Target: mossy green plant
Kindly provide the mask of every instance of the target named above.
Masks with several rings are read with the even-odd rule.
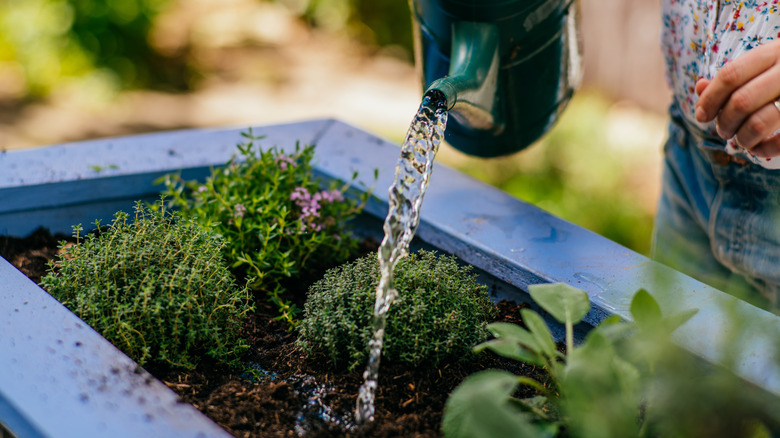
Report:
[[[395,288],[400,292],[389,312],[383,354],[384,360],[417,366],[424,365],[436,366],[444,362],[468,357],[473,346],[485,340],[489,335],[486,326],[495,316],[496,311],[486,292],[486,286],[478,284],[471,267],[458,265],[455,258],[426,251],[420,251],[400,260],[395,270]],[[372,321],[376,290],[380,275],[377,255],[369,255],[328,271],[325,276],[311,287],[299,329],[298,345],[309,355],[326,357],[337,367],[347,366],[351,371],[366,364],[368,353],[368,344],[372,336]]]
[[[96,232],[82,236],[82,227],[74,227],[75,245],[61,244],[61,258],[41,281],[42,287],[139,364],[152,363],[165,366],[193,368],[205,354],[227,365],[237,365],[242,352],[248,348],[239,335],[245,315],[252,310],[251,299],[246,288],[238,286],[221,255],[224,241],[196,224],[166,211],[162,201],[147,207],[137,202],[133,220],[124,212],[117,212],[110,226],[101,228],[98,222]]]

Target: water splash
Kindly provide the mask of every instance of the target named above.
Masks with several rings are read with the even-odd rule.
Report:
[[[446,100],[441,92],[435,90],[426,94],[418,111],[411,124],[405,140],[401,148],[401,155],[396,168],[394,181],[389,190],[389,211],[384,224],[384,238],[378,251],[381,277],[376,292],[373,321],[373,337],[369,344],[370,353],[367,368],[363,375],[364,382],[359,391],[355,416],[358,423],[373,421],[375,410],[374,402],[378,378],[378,373],[385,330],[387,313],[397,294],[394,286],[393,271],[399,259],[405,255],[419,223],[420,208],[432,171],[433,161],[443,138],[447,119]]]

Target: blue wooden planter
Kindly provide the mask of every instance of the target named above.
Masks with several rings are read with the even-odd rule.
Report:
[[[629,301],[638,288],[645,288],[658,299],[665,313],[697,307],[700,312],[675,334],[678,345],[713,365],[727,363],[749,385],[771,397],[780,397],[779,318],[671,270],[598,235],[560,219],[442,165],[437,165],[423,207],[417,235],[424,244],[448,252],[483,271],[495,297],[528,302],[527,285],[542,282],[564,282],[588,291],[594,307],[580,329],[585,331],[612,313],[630,320]],[[4,260],[0,258],[0,424],[19,437],[190,437],[227,436],[225,432],[190,405],[178,403],[176,394],[143,371],[137,371],[133,362]],[[106,224],[117,210],[131,211],[134,200],[157,198],[160,188],[152,182],[164,174],[181,170],[186,179],[206,177],[211,166],[223,165],[235,152],[242,128],[213,130],[191,130],[81,142],[0,154],[0,234],[24,236],[43,225],[53,232],[70,233],[72,224],[88,225],[98,218]],[[296,141],[316,144],[316,170],[324,177],[348,180],[355,170],[370,183],[375,168],[380,170],[375,199],[368,203],[365,216],[376,234],[387,211],[387,194],[399,153],[398,146],[335,120],[317,120],[298,123],[254,128],[255,134],[267,135],[261,145],[293,148]],[[724,357],[722,339],[743,336],[736,357]]]

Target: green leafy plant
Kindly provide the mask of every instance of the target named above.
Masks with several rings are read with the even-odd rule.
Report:
[[[692,355],[682,351],[672,342],[672,333],[695,314],[696,310],[682,311],[670,316],[664,316],[660,306],[650,293],[641,289],[634,295],[630,307],[632,321],[624,321],[616,316],[605,319],[587,335],[580,346],[573,343],[573,326],[587,314],[590,306],[586,292],[563,284],[530,286],[531,297],[552,317],[566,327],[565,348],[556,345],[545,322],[536,312],[526,309],[521,312],[526,327],[500,323],[488,325],[495,338],[474,347],[476,351],[490,350],[504,357],[544,367],[550,376],[548,380],[540,382],[501,370],[487,370],[468,377],[451,395],[446,405],[441,430],[448,437],[612,437],[673,437],[677,438],[708,437],[769,437],[780,425],[775,398],[746,388],[744,382],[725,369],[706,365]],[[536,389],[539,395],[524,399],[514,398],[518,385],[526,385]]]
[[[495,308],[487,296],[486,287],[477,283],[470,267],[460,267],[453,258],[426,251],[420,251],[400,260],[394,271],[396,288],[399,294],[388,315],[383,358],[416,366],[425,363],[435,366],[445,361],[468,356],[472,347],[488,337],[486,325],[495,315]],[[311,287],[299,331],[298,345],[309,355],[324,356],[337,366],[346,366],[350,369],[365,365],[368,355],[368,343],[372,336],[372,318],[376,290],[380,275],[379,264],[376,255],[370,255],[328,271],[324,278]]]
[[[248,275],[251,289],[266,292],[271,300],[280,308],[280,318],[294,325],[299,310],[284,295],[283,281],[296,275],[313,273],[342,263],[355,254],[358,241],[347,230],[347,222],[361,212],[371,190],[366,190],[363,194],[346,196],[349,186],[357,179],[357,172],[348,183],[333,182],[325,190],[323,180],[314,176],[311,163],[314,156],[314,146],[296,147],[291,154],[275,147],[257,151],[254,142],[263,138],[254,136],[251,129],[243,136],[249,141],[238,145],[238,154],[223,167],[214,169],[204,183],[196,181],[184,181],[177,175],[165,176],[166,189],[165,194],[184,216],[200,223],[203,228],[212,230],[227,240],[222,252],[231,266]]]
[[[558,349],[547,325],[540,315],[528,308],[521,311],[526,328],[511,324],[497,323],[487,326],[496,338],[476,346],[475,351],[490,350],[502,356],[544,367],[548,371],[551,381],[548,385],[504,371],[490,370],[470,376],[453,393],[447,403],[441,430],[448,437],[490,436],[485,431],[513,430],[500,436],[546,437],[555,436],[563,429],[571,437],[620,437],[647,436],[647,428],[643,427],[641,407],[647,408],[645,385],[654,368],[656,354],[647,354],[649,342],[658,347],[655,352],[670,348],[669,335],[692,316],[695,310],[664,318],[657,303],[648,292],[640,289],[630,305],[634,323],[621,321],[616,317],[608,318],[591,331],[581,345],[575,346],[573,340],[573,326],[589,312],[590,304],[586,292],[564,284],[532,285],[530,291],[532,298],[557,321],[566,326],[565,353]],[[518,399],[511,397],[518,385],[528,385],[538,390],[540,395],[529,399]]]
[[[96,232],[83,236],[81,226],[74,227],[75,246],[61,243],[61,259],[41,281],[42,287],[142,366],[147,362],[177,367],[193,368],[204,354],[229,365],[236,365],[241,352],[248,348],[239,335],[244,317],[252,308],[247,289],[238,286],[220,254],[225,242],[194,223],[167,212],[160,201],[148,208],[137,202],[133,220],[124,212],[117,212],[111,225],[101,229],[98,221]]]

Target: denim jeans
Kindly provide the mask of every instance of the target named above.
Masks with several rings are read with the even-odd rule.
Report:
[[[780,170],[772,170],[725,155],[723,140],[710,137],[685,121],[673,107],[668,139],[664,148],[665,157],[662,192],[659,202],[653,238],[652,253],[653,258],[707,284],[776,313],[780,311],[780,189]]]

